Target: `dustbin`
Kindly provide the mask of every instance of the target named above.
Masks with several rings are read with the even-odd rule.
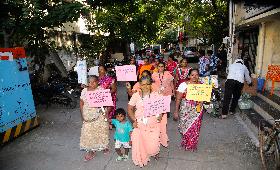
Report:
[[[257,83],[257,91],[260,92],[262,91],[264,85],[265,79],[263,78],[258,78]]]

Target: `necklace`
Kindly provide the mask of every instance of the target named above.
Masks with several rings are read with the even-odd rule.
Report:
[[[160,73],[158,72],[160,83],[161,81],[161,87],[163,84],[164,72],[163,73],[163,74],[160,78]]]

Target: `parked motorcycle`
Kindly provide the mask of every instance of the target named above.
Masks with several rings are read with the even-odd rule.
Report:
[[[36,84],[32,85],[33,97],[34,97],[35,105],[39,105],[40,104],[45,105],[48,107],[52,104],[56,104],[65,106],[71,108],[75,108],[77,105],[77,100],[74,95],[73,92],[74,91],[68,83],[63,82],[61,78],[57,75],[52,75],[47,82],[48,83],[40,84],[41,85]]]

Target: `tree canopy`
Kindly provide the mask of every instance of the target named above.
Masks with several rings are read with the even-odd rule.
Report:
[[[76,1],[56,0],[28,0],[24,1],[16,0],[7,0],[4,2],[0,1],[0,9],[1,13],[0,18],[1,26],[0,31],[6,47],[15,46],[23,46],[37,51],[43,52],[42,48],[46,49],[51,48],[53,44],[49,39],[54,35],[52,30],[57,27],[61,27],[63,23],[76,21],[81,15],[87,18],[87,28],[95,35],[80,35],[81,44],[80,48],[85,51],[90,51],[94,50],[100,52],[107,46],[108,46],[117,39],[127,43],[133,42],[137,44],[176,42],[178,33],[178,27],[183,28],[183,31],[186,36],[202,39],[205,45],[221,43],[223,37],[227,34],[228,20],[228,5],[226,0],[87,0],[86,3],[80,3]]]

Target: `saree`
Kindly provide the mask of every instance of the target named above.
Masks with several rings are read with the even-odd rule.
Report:
[[[179,117],[180,117],[179,122],[179,131],[182,135],[182,139],[181,146],[187,150],[189,150],[193,151],[197,149],[197,146],[199,138],[203,112],[202,110],[198,112],[197,111],[197,107],[202,107],[201,104],[197,104],[197,103],[193,101],[189,101],[184,99],[181,102]]]
[[[133,129],[131,136],[132,146],[132,159],[134,164],[139,166],[142,167],[146,165],[147,165],[150,160],[150,157],[153,156],[157,155],[160,151],[160,147],[161,125],[157,120],[156,116],[144,117],[144,104],[142,100],[146,100],[148,96],[146,96],[142,99],[138,92],[133,94],[128,104],[135,107],[136,108],[135,112],[135,116],[137,120],[138,126],[138,127]],[[157,94],[158,93],[154,92],[150,95],[152,96],[157,95]]]
[[[186,150],[194,151],[197,149],[198,139],[199,141],[200,130],[202,122],[203,110],[202,103],[189,100],[186,99],[186,94],[187,84],[188,83],[182,82],[178,88],[178,92],[183,93],[182,99],[180,104],[179,119],[179,124],[178,129],[181,134],[182,139],[181,144],[182,147]]]
[[[80,142],[80,150],[85,151],[99,151],[107,149],[109,146],[109,126],[108,122],[105,121],[105,117],[104,116],[101,112],[101,108],[95,108],[89,107],[89,104],[86,97],[87,89],[88,88],[84,88],[81,94],[81,98],[84,102],[83,111],[83,116],[85,120],[82,125],[81,131]]]
[[[112,84],[115,82],[115,79],[112,77],[106,75],[104,76],[99,78],[99,84],[102,88],[106,89],[110,89]],[[113,102],[113,106],[114,105],[112,110],[109,114],[108,117],[109,115],[109,119],[112,119],[115,114],[116,108],[116,104],[117,96],[116,92],[112,93],[111,92]]]
[[[180,68],[176,69],[176,73],[175,73],[178,78],[177,82],[176,83],[176,90],[180,84],[184,82],[188,79],[188,74],[190,69],[191,69],[193,68],[190,67],[186,68],[183,72],[182,68]]]

